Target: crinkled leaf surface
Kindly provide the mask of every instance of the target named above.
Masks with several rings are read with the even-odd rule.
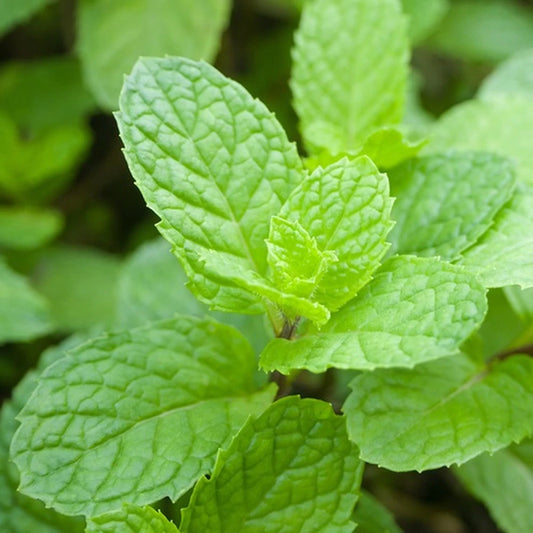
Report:
[[[484,81],[479,90],[479,97],[484,100],[492,100],[500,98],[505,98],[511,95],[532,99],[533,97],[533,48],[531,48],[517,53],[497,67]]]
[[[378,167],[386,169],[397,165],[408,159],[415,157],[427,141],[424,139],[414,141],[407,138],[399,128],[388,126],[378,129],[373,132],[366,138],[362,147],[360,153],[369,156]]]
[[[531,511],[533,504],[533,443],[530,439],[518,445],[513,445],[492,455],[484,454],[455,469],[455,473],[471,492],[485,504],[496,522],[502,530],[508,533],[521,533],[533,530],[533,515]]]
[[[26,207],[4,206],[0,206],[0,247],[10,248],[20,250],[30,250],[45,245],[57,235],[61,230],[63,226],[63,218],[60,212],[55,210]]]
[[[281,216],[289,220],[295,220],[315,239],[320,250],[333,252],[339,261],[330,263],[313,295],[314,299],[332,310],[336,310],[349,300],[370,280],[372,273],[378,266],[389,245],[385,240],[392,226],[390,215],[392,201],[389,196],[389,185],[386,175],[380,173],[371,160],[364,156],[352,160],[345,158],[325,168],[318,168],[294,190],[280,212]]]
[[[163,514],[148,506],[140,507],[125,504],[120,510],[104,514],[89,520],[87,526],[86,533],[180,533],[174,523],[168,520]]]
[[[28,341],[50,332],[53,327],[48,307],[45,301],[29,284],[25,278],[9,268],[0,256],[0,342]]]
[[[497,153],[512,159],[516,166],[517,178],[521,181],[533,185],[533,152],[530,140],[533,136],[533,106],[530,101],[520,98],[508,97],[492,101],[473,100],[456,106],[442,116],[435,126],[431,134],[430,143],[423,149],[424,153],[442,152],[451,149],[462,151],[478,150]]]
[[[316,0],[305,3],[299,28],[295,35],[291,84],[294,97],[294,105],[301,122],[302,135],[308,150],[313,153],[325,148],[333,153],[351,151],[358,148],[373,129],[385,125],[399,122],[402,114],[408,62],[408,42],[405,19],[397,0]]]
[[[529,7],[505,0],[453,0],[446,15],[439,25],[436,32],[431,36],[430,45],[444,52],[469,61],[492,62],[497,63],[521,49],[533,47],[533,15]]]
[[[185,533],[260,532],[304,532],[337,533],[353,531],[354,524],[349,519],[357,497],[362,474],[362,465],[359,461],[357,448],[348,440],[344,419],[333,413],[330,405],[318,400],[287,397],[274,403],[258,419],[250,419],[235,438],[228,449],[220,453],[210,479],[202,478],[194,489],[189,506],[183,512],[181,528]]]
[[[4,34],[18,24],[23,22],[48,4],[52,0],[0,0],[0,35]]]
[[[213,59],[218,49],[220,37],[228,18],[231,5],[230,0],[122,0],[118,2],[111,0],[80,0],[78,7],[78,41],[77,46],[87,81],[100,105],[109,110],[116,109],[124,75],[130,72],[138,56],[150,56],[177,55],[209,61]]]
[[[395,252],[430,256],[434,255],[449,260],[456,259],[461,251],[473,244],[490,226],[495,215],[510,197],[515,184],[515,178],[511,162],[507,159],[492,153],[460,152],[449,152],[409,161],[389,172],[392,193],[396,198],[392,214],[396,224],[390,236]]]
[[[12,400],[4,402],[0,416],[0,531],[7,533],[28,533],[33,531],[40,533],[80,533],[84,531],[84,521],[78,518],[63,516],[50,509],[46,509],[43,503],[37,500],[26,497],[17,490],[19,482],[19,473],[14,464],[10,461],[8,452],[10,443],[18,424],[14,418],[27,401],[36,386],[37,377],[44,368],[64,355],[65,350],[80,344],[83,340],[76,335],[67,339],[60,344],[45,351],[39,361],[38,368],[29,372],[17,386],[14,390]]]
[[[353,514],[353,519],[357,526],[356,533],[402,533],[399,527],[397,526],[391,513],[386,507],[370,494],[365,491],[361,491],[360,496]]]
[[[38,498],[65,514],[95,515],[120,508],[122,502],[143,505],[166,496],[176,499],[213,466],[216,450],[227,443],[249,415],[260,412],[271,400],[274,393],[271,387],[257,392],[253,383],[255,360],[251,347],[237,331],[208,319],[203,320],[190,317],[177,318],[98,338],[83,345],[47,369],[39,380],[39,385],[19,416],[21,424],[12,442],[11,455],[21,473],[21,492]]]
[[[462,264],[477,273],[482,283],[488,287],[499,287],[509,285],[518,285],[523,288],[533,287],[533,188],[524,186],[517,189],[510,202],[500,212],[495,219],[494,224],[475,245],[465,251],[461,260]]]
[[[47,299],[54,324],[61,332],[72,332],[86,329],[99,324],[111,324],[114,318],[117,284],[120,265],[119,259],[115,256],[100,250],[63,245],[47,249],[42,255],[33,274],[33,281],[39,292]]]
[[[266,242],[268,250],[267,259],[271,269],[271,277],[276,286],[290,293],[306,298],[311,296],[328,268],[329,264],[339,261],[334,252],[328,251],[323,252],[319,249],[315,239],[295,220],[289,221],[280,217],[272,217],[271,221],[269,238]]]
[[[16,61],[4,64],[0,70],[0,109],[22,128],[37,133],[41,133],[47,129],[67,124],[79,124],[95,107],[94,100],[83,82],[78,61],[72,57],[61,56],[31,61]]]
[[[416,366],[410,370],[385,369],[359,375],[350,384],[353,390],[343,407],[347,420],[350,437],[360,446],[362,459],[395,471],[423,470],[463,463],[484,452],[493,452],[513,442],[517,442],[533,432],[533,421],[531,414],[533,407],[533,358],[523,355],[513,356],[486,366],[483,362],[475,362],[462,354]]]
[[[449,8],[449,0],[401,0],[403,11],[409,16],[409,35],[411,42],[416,44],[421,41],[430,34],[442,19]]]
[[[207,307],[196,299],[185,286],[187,278],[178,260],[170,251],[168,242],[161,237],[140,246],[124,263],[120,270],[117,289],[116,318],[115,323],[120,328],[130,328],[142,325],[148,322],[169,318],[176,314],[200,316],[210,315],[218,321],[237,327],[251,342],[258,354],[269,339],[263,315],[243,315],[209,311]]]
[[[273,115],[239,85],[223,76],[211,66],[185,59],[168,57],[163,59],[141,59],[126,81],[121,99],[121,111],[117,116],[130,168],[148,204],[162,219],[159,229],[173,247],[191,281],[191,289],[202,300],[218,309],[242,312],[259,312],[263,310],[258,297],[225,278],[225,264],[234,264],[237,269],[265,274],[267,265],[265,240],[268,236],[270,217],[276,214],[291,191],[302,179],[302,166],[294,145],[289,143],[282,128]],[[221,259],[220,272],[204,273],[206,252]]]
[[[261,366],[266,370],[277,370],[285,374],[296,368],[304,368],[314,372],[321,372],[330,367],[370,370],[381,367],[411,367],[419,363],[455,353],[458,347],[481,322],[486,311],[485,291],[472,275],[460,268],[433,258],[419,258],[408,256],[399,256],[386,262],[371,281],[357,297],[332,316],[329,322],[318,332],[289,341],[284,339],[273,339],[261,355]]]

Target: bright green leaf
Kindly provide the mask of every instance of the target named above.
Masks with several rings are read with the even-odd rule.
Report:
[[[373,163],[364,156],[353,160],[343,159],[325,168],[318,168],[294,190],[279,214],[289,221],[296,221],[315,239],[320,250],[334,253],[339,261],[330,263],[313,295],[314,299],[332,310],[336,310],[352,298],[370,280],[372,273],[378,266],[389,245],[385,240],[392,226],[390,215],[392,201],[389,196],[389,185],[386,175],[380,173]]]
[[[235,264],[235,269],[267,274],[266,244],[271,216],[276,214],[291,191],[302,179],[302,166],[294,145],[290,143],[276,119],[261,103],[254,99],[238,84],[226,78],[209,65],[181,58],[167,58],[161,59],[143,59],[138,62],[132,74],[127,78],[121,98],[121,111],[117,116],[130,168],[148,204],[161,218],[159,229],[173,247],[191,281],[191,289],[203,301],[220,310],[257,313],[263,311],[259,298],[225,278],[225,264]],[[214,256],[215,271],[208,275],[204,272],[206,252]],[[219,272],[215,272],[217,256],[222,264]]]
[[[462,268],[430,258],[401,256],[388,260],[361,293],[334,315],[326,325],[318,332],[289,341],[284,339],[273,339],[261,355],[261,366],[266,370],[277,370],[285,374],[294,369],[304,368],[313,372],[322,372],[330,367],[370,370],[382,367],[411,367],[419,363],[455,353],[459,344],[464,341],[481,322],[486,311],[485,291],[474,278]]]
[[[498,214],[495,219],[494,224],[475,245],[465,251],[461,260],[462,264],[477,273],[481,282],[488,287],[499,287],[509,285],[518,285],[523,288],[533,287],[533,219],[531,215],[533,211],[533,187],[522,187],[517,190],[509,203]]]
[[[10,248],[20,250],[29,250],[43,246],[53,239],[61,231],[63,224],[63,218],[60,212],[48,209],[41,209],[25,207],[14,207],[0,206],[0,247]]]
[[[230,0],[120,0],[80,0],[78,8],[78,41],[77,46],[87,81],[99,103],[106,109],[113,110],[117,107],[124,75],[130,72],[138,56],[150,56],[177,55],[209,61],[213,59],[218,49],[220,37],[228,19],[231,5]]]
[[[291,84],[294,97],[294,105],[301,122],[302,135],[309,151],[313,153],[326,149],[332,153],[349,152],[358,149],[365,139],[375,128],[399,122],[402,114],[408,63],[408,41],[406,33],[406,22],[398,0],[316,0],[305,3],[299,28],[295,35],[295,43]]]
[[[533,441],[528,440],[517,446],[513,445],[492,455],[484,454],[455,469],[455,473],[472,493],[486,505],[494,519],[501,529],[507,533],[523,533],[527,531],[533,531],[533,515],[531,511],[533,504]]]
[[[533,105],[525,99],[508,97],[492,101],[473,100],[456,106],[446,113],[442,117],[435,125],[429,144],[422,152],[427,153],[443,152],[452,149],[462,151],[481,151],[494,152],[512,159],[516,166],[517,178],[523,182],[533,185],[533,153],[530,140],[533,136]]]
[[[405,136],[399,128],[387,126],[379,129],[370,134],[365,140],[360,153],[369,156],[378,167],[386,169],[399,164],[408,159],[415,157],[427,141],[424,139],[412,141]]]
[[[87,526],[86,533],[179,533],[177,527],[162,514],[151,507],[139,507],[131,505],[124,505],[121,510],[108,513],[90,519]]]
[[[78,518],[68,517],[61,515],[50,509],[46,509],[42,502],[24,496],[17,490],[19,483],[19,474],[17,468],[9,459],[8,452],[10,443],[18,424],[15,419],[16,415],[24,405],[35,388],[37,377],[44,368],[64,355],[65,350],[80,344],[82,340],[77,336],[69,338],[60,344],[45,351],[39,361],[38,368],[29,372],[17,386],[14,390],[12,400],[4,403],[0,415],[0,532],[5,533],[81,533],[84,529],[84,522]]]
[[[463,463],[484,452],[493,452],[530,434],[533,430],[532,412],[533,408],[533,358],[519,355],[486,366],[483,361],[475,363],[462,354],[416,366],[410,370],[387,369],[359,375],[350,383],[353,390],[342,409],[346,415],[350,437],[360,446],[362,459],[395,471],[423,470]]]
[[[530,8],[520,5],[516,2],[507,0],[453,0],[447,13],[430,40],[431,45],[446,53],[471,61],[498,62],[511,55],[521,49],[533,47],[533,14]]]
[[[356,533],[401,533],[400,529],[396,524],[392,515],[388,509],[369,493],[365,491],[361,491],[360,496],[353,514],[353,519],[357,526]]]
[[[0,342],[27,341],[51,332],[52,327],[49,310],[45,301],[28,283],[25,278],[10,269],[2,258],[0,258]]]
[[[84,85],[78,62],[70,57],[54,57],[35,61],[13,62],[3,65],[0,71],[0,109],[22,128],[39,134],[48,129],[67,124],[79,124],[95,107],[94,100]]]
[[[49,303],[51,314],[55,324],[60,331],[69,332],[87,329],[98,324],[111,324],[114,319],[117,284],[120,262],[115,256],[98,250],[65,246],[60,246],[45,250],[35,269],[33,276],[36,287]]]
[[[65,514],[95,515],[119,508],[123,502],[144,505],[166,496],[176,499],[213,466],[218,447],[226,445],[249,415],[262,411],[272,399],[274,389],[256,391],[253,382],[255,358],[247,341],[232,328],[214,322],[190,317],[178,317],[166,321],[96,339],[83,345],[47,369],[19,417],[21,425],[12,442],[12,457],[21,472],[21,492],[36,497]]]
[[[17,25],[24,22],[47,5],[52,0],[0,0],[0,35],[1,35],[7,32]]]
[[[446,153],[409,161],[389,172],[392,193],[396,198],[392,213],[396,224],[390,236],[395,252],[430,256],[434,255],[449,260],[456,259],[461,251],[473,244],[489,228],[495,215],[510,197],[515,184],[514,169],[508,160],[494,154],[470,152]]]
[[[211,533],[291,532],[349,533],[355,527],[349,519],[357,497],[362,474],[362,466],[357,457],[357,449],[347,438],[344,419],[334,414],[330,405],[317,400],[288,397],[274,403],[258,419],[250,419],[235,438],[228,449],[220,453],[210,479],[202,478],[195,488],[188,507],[183,512],[181,528],[186,533]]]
[[[430,35],[446,13],[449,8],[449,0],[401,0],[403,11],[409,16],[409,34],[411,42],[415,44],[423,40]]]
[[[323,252],[319,249],[315,239],[309,235],[305,229],[296,221],[289,221],[280,217],[272,217],[271,221],[269,238],[266,242],[268,250],[267,259],[271,269],[273,283],[279,289],[304,298],[309,298],[326,272],[330,263],[339,261],[334,252],[328,251]]]
[[[511,96],[518,96],[531,99],[533,96],[533,48],[519,52],[500,65],[485,79],[478,92],[480,98],[488,101],[500,98],[505,98]]]
[[[509,286],[504,288],[505,295],[514,311],[523,319],[533,322],[533,288],[523,290],[516,286]]]

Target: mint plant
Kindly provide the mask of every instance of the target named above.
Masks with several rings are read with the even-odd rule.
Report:
[[[498,498],[500,483],[523,496],[531,485],[531,447],[533,400],[532,329],[518,325],[517,335],[503,341],[491,327],[513,311],[526,322],[533,317],[527,289],[533,288],[532,189],[527,141],[507,137],[517,124],[531,132],[531,85],[519,78],[507,86],[496,71],[473,101],[457,106],[431,126],[414,128],[407,101],[410,41],[430,30],[408,22],[397,0],[310,0],[305,3],[294,43],[291,85],[305,152],[298,152],[274,114],[241,85],[203,61],[174,56],[140,58],[124,82],[116,117],[129,169],[164,238],[144,245],[127,261],[118,277],[116,312],[95,331],[82,334],[45,353],[39,367],[18,386],[13,402],[2,409],[3,454],[14,462],[0,477],[0,495],[31,519],[47,512],[36,499],[55,510],[49,516],[57,531],[231,532],[236,531],[349,532],[358,524],[369,532],[397,528],[381,505],[361,489],[364,463],[395,472],[451,467],[470,490],[487,503],[501,527],[510,532],[529,530],[528,498]],[[41,301],[24,285],[20,313],[32,315],[23,331],[5,340],[21,340],[47,328]],[[325,385],[301,398],[301,384],[311,373],[320,381],[339,379],[333,394]],[[444,3],[430,2],[436,21]],[[16,279],[5,266],[4,279]],[[479,124],[496,130],[490,136]]]

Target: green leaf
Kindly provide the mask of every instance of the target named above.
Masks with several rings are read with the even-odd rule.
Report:
[[[403,11],[409,16],[409,33],[410,41],[415,44],[422,41],[432,33],[449,9],[449,4],[448,0],[401,0]]]
[[[463,354],[419,365],[411,370],[377,370],[372,373],[364,373],[355,378],[350,385],[353,390],[342,409],[346,415],[350,437],[360,446],[362,459],[394,471],[423,470],[463,463],[484,452],[493,452],[513,442],[517,442],[533,432],[533,394],[530,386],[533,381],[533,358],[519,355],[485,365],[483,361],[475,363]]]
[[[40,134],[48,129],[67,124],[78,124],[94,110],[95,106],[94,100],[84,85],[78,61],[70,57],[54,57],[35,61],[13,62],[3,65],[0,71],[0,109],[23,129],[31,131],[36,134]]]
[[[196,0],[192,1],[154,0],[81,0],[78,7],[78,38],[77,47],[87,81],[101,106],[110,110],[116,110],[124,75],[130,71],[139,56],[150,56],[177,55],[209,61],[213,59],[218,49],[220,37],[229,17],[231,4],[230,0]]]
[[[26,279],[9,268],[0,256],[0,343],[20,341],[28,341],[50,332],[52,328],[49,311],[45,301],[28,283]]]
[[[357,526],[356,533],[401,533],[400,529],[396,524],[392,515],[388,509],[369,493],[365,491],[361,491],[360,496],[353,514],[353,519]]]
[[[202,478],[194,489],[189,506],[182,513],[181,529],[186,533],[203,532],[217,533],[228,532],[293,532],[348,533],[354,529],[350,516],[357,497],[362,474],[362,466],[357,457],[357,449],[347,438],[344,419],[334,414],[329,404],[317,400],[288,397],[274,403],[258,418],[249,420],[234,439],[228,449],[220,453],[210,479]]]
[[[277,370],[285,374],[294,369],[304,368],[313,372],[322,372],[330,367],[370,370],[382,367],[411,367],[422,362],[456,353],[458,347],[480,324],[486,311],[485,291],[473,277],[462,268],[430,258],[401,256],[388,260],[361,293],[334,315],[319,332],[288,341],[284,339],[273,339],[267,346],[261,356],[260,364],[264,370]]]
[[[469,61],[494,62],[499,62],[521,49],[533,47],[533,15],[530,8],[505,0],[454,0],[451,4],[447,14],[438,26],[438,30],[431,37],[430,44],[439,50]]]
[[[289,143],[282,128],[273,115],[239,85],[223,76],[211,66],[185,59],[168,57],[163,59],[141,59],[127,79],[121,98],[121,111],[117,116],[130,168],[148,204],[161,218],[159,229],[172,246],[191,282],[191,289],[199,299],[220,310],[256,313],[264,311],[259,298],[225,278],[225,264],[234,264],[236,269],[266,275],[266,244],[271,216],[276,215],[291,191],[302,179],[302,166],[294,145]],[[222,271],[205,275],[205,253],[220,259]]]
[[[512,308],[516,313],[519,316],[523,319],[528,321],[533,322],[533,288],[523,290],[516,286],[509,286],[504,288],[504,292]]]
[[[29,372],[13,391],[13,400],[4,402],[0,416],[0,531],[7,533],[26,533],[34,531],[40,533],[80,533],[84,531],[84,523],[80,518],[68,517],[61,515],[50,509],[46,509],[42,502],[24,496],[17,489],[19,482],[19,472],[9,459],[8,452],[10,443],[18,424],[15,419],[16,415],[24,405],[35,388],[37,377],[44,368],[64,355],[65,350],[75,346],[82,341],[78,336],[69,338],[56,347],[51,348],[45,351],[39,361],[38,368]]]
[[[92,518],[88,522],[86,533],[114,533],[118,532],[123,533],[179,533],[177,527],[162,514],[151,507],[139,507],[125,504],[122,509]]]
[[[177,317],[166,321],[96,339],[83,345],[47,369],[19,417],[21,425],[12,442],[12,458],[21,472],[21,492],[38,498],[64,514],[84,514],[90,516],[117,509],[125,502],[143,505],[167,496],[175,500],[213,466],[216,449],[227,444],[249,415],[263,410],[274,394],[272,387],[256,392],[253,382],[256,361],[252,349],[243,337],[233,329],[208,319],[202,320],[191,317]]]
[[[402,114],[409,55],[405,18],[401,12],[399,0],[315,0],[305,3],[299,28],[295,35],[291,84],[294,97],[294,105],[301,122],[302,134],[308,151],[315,154],[325,148],[332,153],[349,152],[359,148],[363,141],[375,128],[399,122]]]
[[[471,492],[487,506],[492,516],[500,528],[507,533],[521,533],[533,530],[533,515],[531,511],[533,504],[533,442],[529,439],[517,446],[513,445],[492,455],[484,454],[455,469],[455,473]]]
[[[530,102],[522,98],[513,98],[509,97],[491,101],[472,100],[456,106],[442,116],[440,120],[436,123],[429,143],[423,152],[428,153],[442,152],[451,149],[462,151],[482,151],[493,152],[511,158],[516,165],[517,178],[521,181],[533,185],[533,151],[529,140],[533,137],[533,107]]]
[[[309,235],[305,229],[296,221],[289,221],[280,217],[272,217],[271,221],[269,238],[266,242],[268,251],[267,259],[271,269],[273,283],[283,291],[305,298],[309,298],[326,272],[330,263],[339,261],[334,252],[328,251],[323,252],[319,249],[315,239]]]
[[[483,82],[478,93],[479,98],[489,101],[500,98],[505,98],[511,96],[517,96],[531,99],[533,96],[533,48],[531,48],[517,53],[497,67]]]
[[[25,21],[46,6],[52,0],[0,0],[0,35],[5,34],[15,26]]]
[[[49,209],[42,209],[26,207],[8,207],[0,206],[0,247],[10,248],[20,250],[30,250],[43,246],[52,240],[61,230],[63,226],[63,218],[60,212]]]
[[[513,168],[510,161],[495,154],[470,152],[446,153],[409,161],[389,172],[392,194],[397,197],[391,216],[397,222],[390,236],[394,251],[400,253],[413,253],[426,256],[434,255],[449,260],[457,259],[461,251],[473,244],[490,226],[494,217],[511,195],[515,184]]]
[[[499,287],[509,285],[518,285],[523,288],[533,287],[533,220],[531,216],[533,209],[533,188],[524,186],[519,188],[505,208],[501,210],[496,217],[493,225],[476,244],[464,252],[461,262],[464,266],[476,272],[481,282],[487,287]]]
[[[333,311],[339,308],[353,297],[371,278],[372,273],[378,266],[389,245],[385,240],[392,226],[390,215],[392,201],[389,196],[389,185],[386,175],[380,173],[371,160],[364,156],[353,160],[345,158],[325,168],[318,168],[294,190],[281,210],[280,215],[289,221],[297,221],[316,241],[321,252],[333,252],[339,261],[329,265],[313,295],[314,299]]]
[[[25,139],[19,131],[16,124],[8,117],[0,114],[0,159],[3,163],[0,167],[0,195],[19,201],[27,201],[34,202],[49,198],[64,186],[66,181],[71,178],[74,171],[88,147],[90,140],[90,135],[87,128],[79,125],[66,125],[50,128],[40,135],[30,139]]]
[[[371,158],[378,167],[386,169],[397,165],[408,159],[415,157],[427,141],[426,139],[422,139],[413,141],[406,137],[399,128],[387,126],[379,129],[370,134],[365,140],[360,152]]]
[[[117,285],[120,262],[114,255],[87,248],[80,248],[63,245],[48,249],[42,255],[35,269],[33,276],[36,287],[49,303],[51,315],[56,326],[60,331],[69,332],[87,329],[98,324],[112,324],[114,317]]]
[[[196,299],[185,286],[187,278],[176,257],[170,252],[168,242],[159,238],[142,245],[124,262],[120,271],[117,289],[116,318],[115,323],[119,328],[124,329],[140,326],[148,322],[169,318],[176,314],[192,315],[202,317],[209,314],[218,321],[237,327],[252,343],[257,354],[260,352],[269,339],[262,315],[243,315],[209,311],[207,307]]]

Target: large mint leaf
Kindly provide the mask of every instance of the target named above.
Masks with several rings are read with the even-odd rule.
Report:
[[[273,115],[238,84],[226,78],[209,65],[181,58],[141,59],[126,81],[121,99],[121,111],[117,116],[130,168],[148,204],[162,219],[159,229],[171,243],[191,281],[191,289],[202,300],[218,309],[242,312],[261,312],[260,298],[226,280],[223,270],[206,275],[204,256],[209,253],[224,264],[231,263],[238,269],[265,274],[267,265],[265,240],[268,236],[270,217],[276,214],[291,191],[302,179],[302,167],[294,145],[289,143],[282,128]]]
[[[109,110],[116,110],[124,75],[130,71],[139,56],[160,56],[171,54],[209,61],[213,59],[218,49],[220,37],[228,19],[231,4],[229,0],[160,0],[155,1],[139,0],[123,0],[116,2],[105,0],[80,0],[78,7],[78,39],[77,46],[87,81],[100,105]]]
[[[528,440],[518,445],[513,445],[492,455],[484,454],[455,469],[455,473],[472,493],[480,499],[487,507],[500,528],[507,533],[522,533],[528,531],[533,531],[533,515],[531,511],[533,504],[533,441]]]
[[[261,366],[266,370],[276,370],[288,374],[292,369],[303,368],[320,373],[330,367],[370,370],[381,367],[411,367],[422,362],[452,354],[481,322],[486,311],[485,291],[471,275],[463,269],[431,258],[401,256],[388,260],[361,293],[334,315],[319,332],[288,341],[284,339],[273,339],[261,355]]]
[[[524,288],[533,287],[533,219],[531,215],[533,211],[533,187],[524,187],[519,188],[505,208],[500,211],[495,219],[494,224],[475,245],[465,251],[461,260],[462,264],[476,272],[484,285],[488,287],[499,287],[509,285],[518,285]]]
[[[381,126],[399,122],[402,113],[408,61],[408,41],[406,31],[406,22],[397,0],[315,0],[305,3],[299,28],[296,32],[291,83],[295,107],[301,122],[301,128],[305,143],[310,152],[319,152],[322,148],[334,153],[354,151],[372,130]]]
[[[79,337],[73,335],[60,344],[45,351],[39,361],[38,368],[27,373],[23,379],[14,390],[12,400],[4,402],[0,415],[0,531],[7,533],[26,533],[34,531],[40,533],[81,533],[84,529],[84,521],[78,518],[62,516],[51,509],[46,509],[43,503],[37,500],[29,498],[18,491],[19,475],[17,468],[9,459],[9,446],[18,424],[15,417],[27,401],[34,389],[39,375],[45,367],[64,356],[65,350],[78,345],[84,340]]]
[[[432,153],[441,152],[451,149],[462,151],[478,150],[496,153],[511,158],[516,165],[517,178],[523,182],[533,185],[533,152],[530,141],[533,136],[533,107],[528,99],[509,97],[491,101],[472,100],[454,107],[442,116],[435,125],[431,135],[430,143],[424,148],[423,153]]]
[[[482,362],[475,362],[462,354],[456,356],[419,365],[410,370],[385,369],[359,375],[350,383],[353,390],[343,407],[351,438],[360,446],[362,459],[396,471],[423,470],[462,463],[486,451],[493,452],[530,434],[533,430],[532,412],[533,408],[533,358],[520,355],[486,365]]]
[[[204,532],[219,533],[283,532],[288,533],[310,532],[331,533],[352,532],[354,525],[349,519],[357,497],[362,473],[362,465],[359,461],[357,448],[348,441],[344,419],[334,414],[330,405],[317,400],[288,397],[274,403],[258,419],[250,419],[235,438],[228,449],[220,453],[210,479],[202,478],[194,489],[189,506],[183,512],[181,527],[184,533]]]
[[[49,209],[25,207],[5,206],[0,206],[0,247],[5,247],[20,250],[30,250],[45,245],[57,235],[61,230],[63,226],[63,218],[60,212]]]
[[[47,304],[41,296],[34,291],[25,278],[9,268],[0,256],[0,343],[16,341],[27,341],[48,333],[52,328],[51,318]]]
[[[12,442],[11,455],[21,473],[21,492],[44,501],[64,514],[95,515],[119,508],[124,501],[142,505],[166,496],[175,499],[187,490],[195,480],[212,467],[217,449],[227,443],[250,414],[260,412],[271,401],[274,391],[270,388],[257,392],[253,383],[255,360],[252,349],[241,335],[233,329],[208,319],[203,320],[190,317],[177,317],[170,320],[96,339],[83,345],[47,369],[39,381],[39,385],[19,416],[21,424]]]
[[[527,6],[505,0],[455,0],[450,3],[450,7],[446,15],[439,25],[437,31],[431,36],[430,45],[444,52],[469,61],[480,62],[499,62],[521,49],[533,47],[533,14]]]
[[[52,0],[0,0],[0,35],[5,33],[15,26],[23,22],[27,19],[46,6]]]
[[[339,261],[330,263],[313,295],[314,299],[332,310],[336,310],[349,300],[370,280],[372,273],[380,264],[380,260],[389,246],[385,239],[392,226],[390,215],[392,201],[389,196],[389,185],[386,175],[380,173],[371,160],[364,156],[353,160],[345,158],[325,168],[318,168],[293,191],[280,213],[286,219],[297,222],[315,239],[320,250],[333,252]]]
[[[396,224],[390,236],[394,251],[401,253],[414,253],[427,256],[435,255],[450,260],[456,259],[461,251],[474,243],[490,226],[495,215],[511,195],[515,182],[513,168],[508,160],[495,154],[470,152],[449,152],[406,162],[389,172],[392,193],[396,198],[392,214]]]
[[[139,507],[125,504],[121,510],[108,513],[90,519],[87,526],[86,533],[179,533],[177,527],[162,514],[151,507]]]
[[[533,48],[525,50],[522,50],[497,67],[483,82],[479,90],[479,97],[484,100],[492,100],[500,98],[505,98],[512,95],[516,97],[533,98]]]

